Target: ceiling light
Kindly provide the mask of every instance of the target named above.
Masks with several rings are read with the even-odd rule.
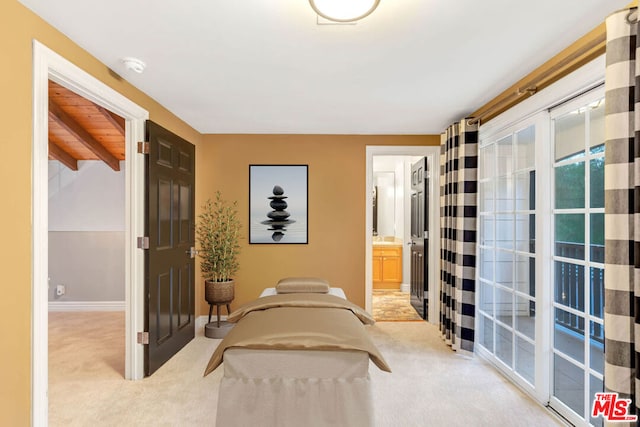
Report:
[[[141,73],[145,70],[146,64],[142,61],[136,58],[131,57],[127,57],[122,59],[122,61],[127,69],[131,71],[133,71],[137,73]]]
[[[359,20],[367,16],[373,12],[379,4],[380,0],[309,0],[311,6],[318,15],[326,19],[337,22],[351,22]]]

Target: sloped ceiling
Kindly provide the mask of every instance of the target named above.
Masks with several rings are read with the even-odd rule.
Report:
[[[123,118],[101,107],[54,82],[49,81],[49,117],[48,124],[49,146],[49,158],[58,160],[72,170],[78,170],[77,160],[102,160],[115,171],[120,170],[119,161],[125,159],[125,122]]]

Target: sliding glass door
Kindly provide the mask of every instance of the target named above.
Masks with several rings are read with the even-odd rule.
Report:
[[[481,347],[521,384],[533,390],[535,386],[536,364],[537,315],[535,266],[536,258],[536,201],[535,188],[536,176],[535,163],[536,125],[530,124],[501,134],[482,142],[479,154],[480,163],[479,256],[478,290],[479,296],[479,342]]]
[[[553,265],[554,271],[553,294],[553,329],[552,386],[551,403],[554,408],[571,419],[575,414],[597,426],[602,425],[602,418],[590,419],[590,411],[595,393],[603,391],[603,358],[604,336],[603,324],[604,284],[604,100],[599,92],[572,102],[551,112],[554,155],[554,244]]]
[[[557,108],[543,111],[494,133],[481,134],[479,157],[479,187],[477,297],[477,352],[486,357],[510,378],[543,404],[548,404],[576,425],[602,425],[601,418],[591,419],[590,412],[595,393],[603,391],[604,226],[604,94],[601,88],[564,103]]]

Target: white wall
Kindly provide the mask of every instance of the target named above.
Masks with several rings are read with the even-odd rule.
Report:
[[[62,302],[121,302],[125,300],[124,268],[125,194],[125,184],[124,161],[120,162],[121,171],[115,172],[102,161],[78,161],[78,171],[72,171],[56,161],[49,161],[49,301]],[[58,284],[64,284],[67,292],[62,296],[57,296],[55,291]]]

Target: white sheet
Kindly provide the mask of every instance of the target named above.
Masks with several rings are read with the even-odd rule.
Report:
[[[335,287],[331,287],[329,290],[329,294],[330,294],[347,299],[345,294],[342,288]],[[260,296],[261,297],[275,295],[277,294],[275,287],[271,287],[273,288],[265,288],[262,292]]]

